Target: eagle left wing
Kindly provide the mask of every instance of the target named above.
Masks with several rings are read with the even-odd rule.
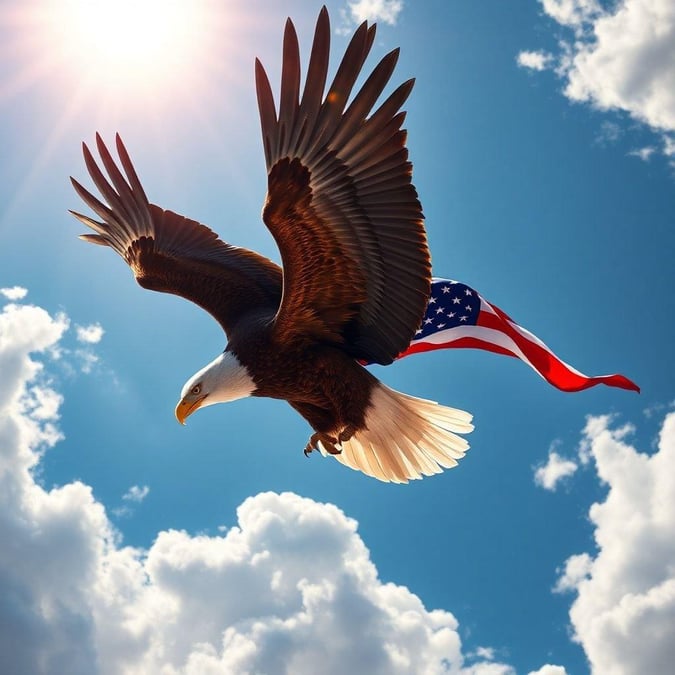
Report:
[[[350,95],[374,40],[375,27],[362,24],[355,32],[325,97],[330,40],[329,18],[324,6],[319,15],[303,94],[300,100],[300,62],[297,35],[289,18],[284,34],[282,80],[278,115],[268,79],[260,62],[256,60],[256,83],[268,177],[268,191],[262,217],[278,243],[283,263],[283,294],[274,329],[287,341],[317,340],[337,344],[354,357],[386,365],[408,346],[423,317],[430,291],[430,261],[421,207],[411,180],[412,166],[407,160],[406,133],[401,128],[406,113],[398,112],[412,89],[412,79],[399,86],[373,114],[369,114],[390,78],[398,58],[398,49],[383,57],[348,106]]]
[[[71,177],[73,186],[85,203],[101,218],[100,222],[74,211],[70,213],[97,233],[81,235],[84,240],[113,248],[129,265],[138,283],[144,288],[179,295],[197,304],[211,314],[228,335],[244,314],[264,309],[272,315],[280,305],[282,275],[279,266],[256,252],[226,244],[208,227],[171,211],[165,210],[149,202],[119,135],[115,138],[123,175],[101,138],[96,134],[97,147],[109,181],[97,164],[87,146],[83,144],[85,162],[91,177],[107,204],[103,203]]]

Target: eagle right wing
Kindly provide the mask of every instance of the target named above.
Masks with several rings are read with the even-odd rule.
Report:
[[[149,203],[141,184],[120,137],[116,135],[116,146],[126,178],[117,166],[98,133],[95,141],[109,180],[104,175],[87,147],[83,144],[84,157],[90,176],[106,202],[106,206],[71,177],[74,188],[87,205],[100,217],[101,222],[74,211],[70,213],[97,233],[81,235],[82,239],[93,243],[110,246],[128,263],[138,282],[144,288],[179,295],[197,304],[211,314],[229,335],[243,314],[260,309],[277,310],[281,299],[282,275],[280,267],[268,259],[254,252],[224,243],[209,227]]]

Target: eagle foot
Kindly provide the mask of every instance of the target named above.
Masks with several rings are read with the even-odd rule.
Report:
[[[305,457],[309,455],[312,451],[318,449],[318,443],[320,442],[326,451],[330,454],[336,455],[342,452],[341,448],[337,447],[342,441],[328,434],[321,432],[315,432],[310,438],[304,450]]]

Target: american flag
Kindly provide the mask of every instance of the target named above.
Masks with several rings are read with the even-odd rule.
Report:
[[[639,392],[639,387],[623,375],[617,374],[588,377],[561,360],[538,338],[515,322],[499,308],[489,303],[472,288],[456,281],[433,278],[430,297],[424,319],[409,347],[398,358],[415,353],[445,348],[477,348],[519,358],[529,365],[551,384],[564,391],[578,391],[600,384],[632,390]]]

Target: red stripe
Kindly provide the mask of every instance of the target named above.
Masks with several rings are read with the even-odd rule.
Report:
[[[589,377],[577,372],[558,358],[549,348],[531,341],[512,326],[513,320],[501,310],[493,305],[489,305],[496,314],[485,311],[480,311],[476,325],[501,332],[510,338],[520,349],[533,366],[549,383],[563,391],[570,392],[583,390],[599,384],[640,392],[640,388],[634,382],[619,374]],[[423,340],[412,343],[398,358],[413,354],[447,348],[475,348],[509,356],[518,356],[502,346],[474,337],[456,338],[446,343],[430,343]]]
[[[583,390],[599,384],[616,387],[639,392],[639,387],[629,379],[619,374],[590,377],[574,372],[551,351],[527,339],[514,329],[508,321],[487,312],[480,312],[477,325],[501,331],[510,337],[521,349],[539,373],[551,384],[564,391],[570,392]],[[495,306],[491,305],[494,310],[505,317],[505,313]]]

